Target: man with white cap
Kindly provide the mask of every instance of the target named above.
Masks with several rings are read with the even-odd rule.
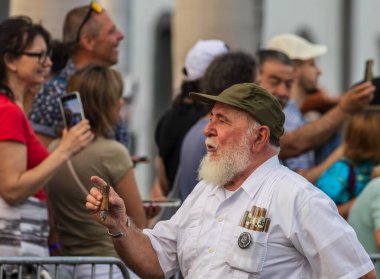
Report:
[[[320,69],[317,65],[315,59],[327,52],[327,47],[324,45],[313,44],[303,38],[293,34],[281,34],[272,38],[267,45],[267,49],[276,50],[287,54],[289,58],[293,60],[295,64],[295,78],[291,90],[291,94],[290,98],[296,102],[300,108],[305,98],[309,92],[315,92],[318,88],[318,78],[321,73]]]
[[[181,85],[181,91],[174,100],[171,108],[159,119],[155,132],[155,139],[158,150],[158,157],[156,161],[158,175],[153,186],[152,197],[155,198],[162,196],[166,196],[170,191],[175,179],[179,162],[179,158],[180,150],[183,138],[189,129],[202,117],[206,114],[207,110],[204,105],[193,101],[188,97],[188,93],[192,91],[200,91],[200,81],[208,66],[216,56],[229,52],[229,49],[225,42],[220,40],[199,40],[189,51],[185,59],[185,65],[183,71],[185,75]]]
[[[348,91],[342,95],[340,102],[320,119],[305,125],[306,123],[293,96],[301,103],[307,91],[317,88],[317,81],[320,71],[315,62],[315,56],[323,53],[328,49],[324,46],[318,45],[314,45],[301,38],[291,34],[284,34],[273,37],[268,44],[268,48],[258,52],[260,68],[260,84],[279,99],[283,107],[286,116],[285,127],[285,133],[281,139],[281,150],[280,157],[287,160],[289,167],[301,173],[305,170],[309,169],[314,166],[314,157],[313,153],[304,154],[305,152],[316,149],[328,141],[330,137],[340,130],[343,124],[351,114],[361,110],[368,104],[373,97],[374,86],[370,83],[364,83],[353,87]],[[316,179],[322,168],[316,173],[312,172],[313,179]],[[297,89],[297,93],[291,94]],[[305,155],[304,157],[296,157],[301,155]],[[282,58],[283,54],[287,58]]]

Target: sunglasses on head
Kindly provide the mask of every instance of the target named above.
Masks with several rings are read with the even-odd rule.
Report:
[[[89,9],[83,20],[79,26],[75,42],[79,42],[81,32],[84,26],[89,20],[91,16],[92,13],[94,12],[98,14],[100,14],[103,10],[103,8],[99,3],[95,2],[91,2],[89,6]]]

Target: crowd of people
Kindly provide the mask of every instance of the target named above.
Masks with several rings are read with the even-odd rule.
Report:
[[[128,150],[128,134],[126,123],[121,119],[123,80],[120,73],[112,68],[118,61],[118,46],[123,37],[106,10],[93,1],[89,6],[74,7],[65,17],[62,42],[54,41],[46,29],[26,16],[10,17],[0,23],[0,158],[0,178],[0,256],[112,256],[121,258],[130,269],[131,276],[146,278],[169,278],[178,272],[186,278],[376,278],[376,271],[369,254],[380,252],[380,144],[377,134],[380,130],[380,108],[371,104],[376,88],[371,81],[359,82],[335,99],[330,97],[317,79],[322,73],[315,60],[328,51],[326,46],[312,43],[294,34],[278,34],[254,55],[230,47],[222,40],[199,40],[189,51],[184,62],[184,75],[180,92],[173,101],[173,105],[157,122],[155,138],[158,149],[157,173],[151,196],[161,200],[177,195],[183,202],[173,216],[149,226],[159,209],[144,207],[134,173],[135,162]],[[79,93],[85,118],[72,127],[65,127],[58,100],[73,90]],[[67,265],[55,275],[61,278],[89,278],[92,267],[84,265],[75,270]],[[96,278],[109,278],[109,265],[96,268]],[[3,271],[7,278],[17,274],[18,270],[10,265]],[[104,216],[104,198],[108,203],[108,214]],[[309,110],[318,110],[317,116],[306,115]],[[122,273],[117,271],[113,278],[122,278]],[[107,184],[111,186],[108,195],[104,195]]]

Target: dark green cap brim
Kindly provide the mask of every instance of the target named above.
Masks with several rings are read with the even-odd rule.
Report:
[[[221,94],[216,96],[207,94],[191,92],[190,97],[199,101],[214,104],[212,103],[219,102],[243,110],[249,114],[258,122],[262,125],[265,125],[269,127],[272,135],[278,140],[284,131],[283,125],[285,118],[278,100],[269,93],[264,88],[252,83],[235,84],[225,90]]]

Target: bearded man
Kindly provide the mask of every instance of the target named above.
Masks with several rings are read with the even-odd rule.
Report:
[[[185,278],[370,278],[376,278],[374,267],[369,257],[358,241],[353,230],[339,215],[335,205],[328,197],[302,177],[280,164],[278,158],[280,137],[283,133],[284,114],[278,101],[264,89],[253,83],[232,85],[217,96],[192,92],[192,98],[214,104],[210,116],[210,120],[204,131],[206,137],[207,153],[201,164],[199,175],[202,179],[177,212],[170,220],[160,222],[151,230],[138,231],[125,213],[125,204],[111,188],[109,195],[109,207],[108,216],[104,221],[100,220],[99,214],[102,197],[101,191],[94,186],[87,197],[86,206],[107,229],[122,260],[142,278],[167,278],[180,270]],[[91,177],[92,182],[101,189],[107,183],[98,177]]]

